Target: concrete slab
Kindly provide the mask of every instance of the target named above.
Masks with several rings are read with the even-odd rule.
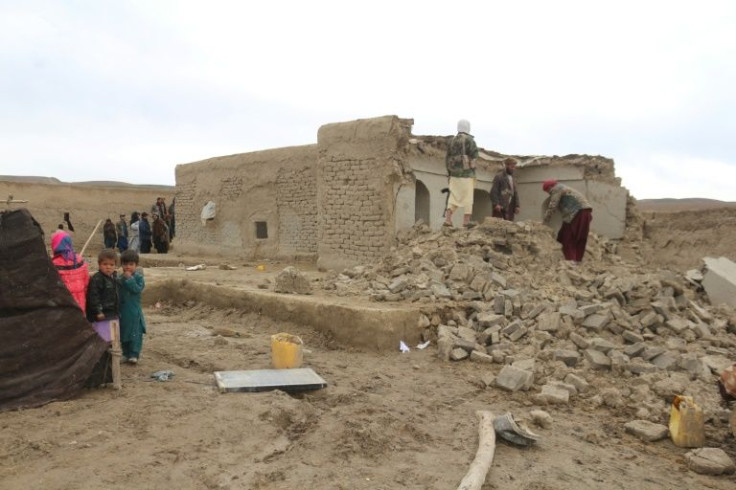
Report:
[[[703,259],[706,267],[702,284],[712,304],[717,305],[723,303],[736,307],[736,263],[724,257],[716,258],[707,257]]]
[[[218,371],[214,373],[217,386],[220,392],[255,392],[268,391],[277,389],[289,392],[320,389],[327,386],[327,382],[310,368],[298,368],[296,369],[276,369],[229,371]]]

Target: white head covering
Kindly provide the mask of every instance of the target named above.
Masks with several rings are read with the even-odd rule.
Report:
[[[464,119],[462,119],[458,121],[457,126],[457,131],[465,133],[470,134],[470,122]]]

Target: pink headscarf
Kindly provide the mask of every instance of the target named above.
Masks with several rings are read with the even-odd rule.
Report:
[[[61,255],[65,260],[75,262],[76,256],[72,244],[71,238],[65,231],[58,231],[53,234],[51,238],[51,248],[54,255]]]
[[[548,179],[543,182],[543,191],[547,192],[559,182],[555,179]]]

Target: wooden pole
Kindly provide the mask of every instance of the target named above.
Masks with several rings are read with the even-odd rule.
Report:
[[[488,472],[492,464],[495,451],[495,431],[493,425],[494,414],[489,411],[477,411],[476,415],[479,419],[479,443],[475,458],[471,464],[469,469],[457,490],[480,490],[484,483]]]
[[[80,253],[78,254],[82,257],[87,247],[91,241],[95,233],[102,222],[102,220],[99,220],[83,247]]]
[[[121,347],[119,325],[119,320],[111,320],[109,323],[110,327],[111,347],[110,351],[111,355],[112,366],[113,388],[117,390],[120,390],[122,386],[121,381],[121,368],[120,364],[122,351],[121,352]]]

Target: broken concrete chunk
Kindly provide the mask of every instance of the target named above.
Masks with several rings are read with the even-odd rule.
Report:
[[[604,328],[609,321],[608,315],[594,314],[589,316],[584,320],[582,324],[584,327],[594,331],[598,333]]]
[[[590,364],[593,369],[602,370],[606,369],[610,369],[611,365],[611,359],[601,352],[590,348],[584,351],[584,355]]]
[[[654,442],[666,438],[669,432],[668,428],[665,425],[653,423],[646,420],[635,420],[625,424],[624,427],[626,431],[642,440],[649,442]]]
[[[289,266],[282,270],[276,277],[274,291],[280,293],[305,294],[311,294],[311,285],[308,278],[301,272],[293,266]]]
[[[720,448],[700,448],[688,452],[685,456],[688,466],[692,470],[698,473],[712,475],[730,474],[736,472],[736,466],[731,458]]]
[[[568,391],[558,386],[547,384],[542,387],[542,392],[535,396],[536,400],[541,403],[554,404],[565,404],[569,403],[569,397],[570,395]]]
[[[569,373],[564,379],[565,383],[571,384],[576,388],[579,393],[583,393],[587,391],[590,387],[589,383],[583,378],[573,373]]]
[[[736,308],[736,263],[724,257],[716,258],[707,257],[703,259],[705,263],[705,270],[702,284],[712,305],[716,305],[724,303]]]
[[[575,332],[571,332],[569,335],[569,340],[573,342],[577,347],[581,349],[585,349],[589,348],[590,344],[589,340],[579,334]]]
[[[467,350],[457,347],[459,348],[454,348],[450,353],[450,360],[455,361],[459,361],[468,358],[469,354],[468,354]]]
[[[477,350],[473,350],[470,354],[470,360],[475,362],[488,363],[493,363],[493,357],[483,352]]]
[[[565,363],[569,367],[575,367],[580,359],[580,354],[576,351],[564,349],[559,349],[554,352],[553,359],[556,360],[560,360]]]
[[[542,428],[548,429],[552,427],[553,423],[553,419],[549,413],[543,410],[532,410],[530,413],[531,418],[533,423]]]
[[[533,378],[533,373],[525,370],[505,365],[496,378],[496,386],[505,390],[513,392],[523,389],[528,389],[531,385]]]
[[[555,312],[541,314],[537,319],[537,330],[544,331],[555,331],[559,328],[560,324],[560,313]]]

